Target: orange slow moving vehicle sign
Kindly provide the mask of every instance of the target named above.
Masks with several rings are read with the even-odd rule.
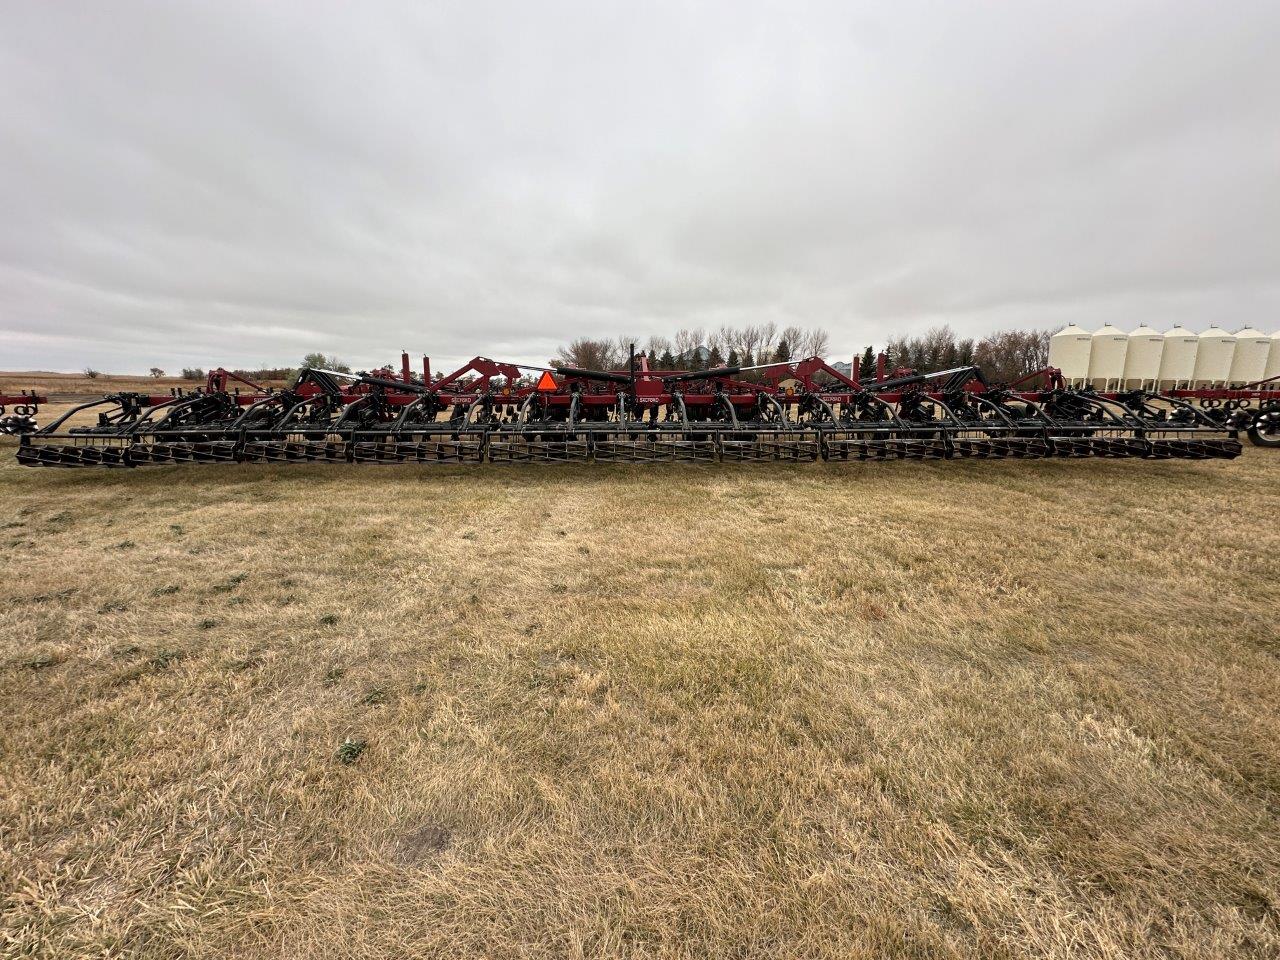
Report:
[[[559,386],[549,371],[544,371],[537,384],[536,389],[539,392],[554,392],[558,390]]]

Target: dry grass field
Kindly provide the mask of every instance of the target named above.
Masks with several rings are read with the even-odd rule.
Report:
[[[204,958],[579,957],[1278,957],[1280,944],[1280,455],[1250,449],[1235,463],[975,463],[716,468],[171,468],[125,472],[21,471],[8,443],[0,447],[0,952],[3,956]]]
[[[114,392],[127,391],[167,394],[172,387],[189,388],[203,384],[199,381],[187,381],[177,377],[154,378],[145,376],[101,374],[93,379],[82,374],[40,371],[22,372],[0,371],[0,393],[15,393],[25,390],[33,390],[55,401],[78,397],[88,398]]]
[[[25,391],[34,391],[49,398],[51,405],[79,402],[115,392],[135,392],[166,395],[174,388],[188,390],[205,385],[203,380],[190,381],[177,377],[156,378],[138,375],[102,374],[92,379],[81,373],[59,373],[44,371],[0,371],[0,394],[15,394]],[[266,380],[263,385],[282,386],[285,382],[277,380]],[[46,422],[51,418],[44,416],[41,422]]]

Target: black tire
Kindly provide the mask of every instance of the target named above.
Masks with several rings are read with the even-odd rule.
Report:
[[[1247,434],[1251,443],[1259,447],[1280,448],[1280,404],[1271,404],[1258,410],[1247,430]]]

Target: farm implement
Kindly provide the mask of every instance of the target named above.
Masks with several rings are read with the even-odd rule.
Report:
[[[120,392],[78,405],[45,427],[21,436],[17,456],[24,465],[129,467],[179,463],[322,463],[423,464],[555,462],[649,462],[938,460],[966,458],[1235,458],[1241,451],[1234,407],[1201,408],[1185,398],[1136,391],[1112,394],[1065,389],[1056,370],[1043,370],[1011,385],[990,385],[976,366],[926,373],[899,369],[888,376],[881,361],[873,378],[861,379],[856,365],[848,376],[818,358],[756,366],[690,370],[652,370],[646,357],[633,357],[625,370],[596,371],[567,367],[534,367],[477,357],[450,374],[433,379],[428,360],[418,375],[403,355],[401,368],[354,374],[307,368],[285,389],[271,389],[222,369],[213,370],[202,388],[159,396]]]
[[[24,391],[11,395],[0,393],[0,435],[20,435],[33,432],[37,429],[36,417],[40,405],[48,402],[46,397],[38,395],[33,391]]]

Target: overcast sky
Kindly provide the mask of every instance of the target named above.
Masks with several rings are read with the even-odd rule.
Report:
[[[292,363],[311,350],[335,353],[361,367],[424,351],[440,366],[478,354],[540,362],[572,336],[670,333],[675,327],[770,321],[827,327],[834,357],[945,321],[975,336],[1003,326],[1125,323],[1280,327],[1280,2],[1090,3],[580,3],[164,2],[0,0],[0,369],[100,369]]]

